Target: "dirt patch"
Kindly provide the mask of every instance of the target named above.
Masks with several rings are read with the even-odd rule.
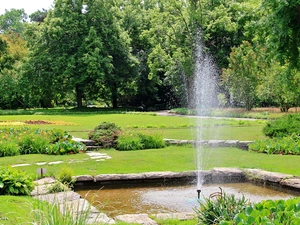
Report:
[[[39,120],[28,120],[24,121],[25,124],[34,125],[41,125],[54,124],[49,121]]]

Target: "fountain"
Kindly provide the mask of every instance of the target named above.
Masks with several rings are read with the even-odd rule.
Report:
[[[197,155],[197,188],[198,198],[199,198],[203,181],[201,174],[202,167],[203,163],[202,159],[203,149],[203,143],[202,137],[205,130],[203,123],[203,118],[202,116],[207,114],[212,108],[216,107],[217,103],[216,99],[216,90],[217,86],[216,77],[217,72],[212,59],[209,55],[204,53],[203,49],[202,36],[201,29],[197,33],[195,51],[194,55],[195,61],[193,83],[191,90],[190,100],[189,107],[195,109],[197,118],[196,141],[195,145],[197,152],[196,157]],[[209,137],[212,137],[213,135],[209,133]]]

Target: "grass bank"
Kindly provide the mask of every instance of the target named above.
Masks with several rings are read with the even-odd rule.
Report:
[[[36,177],[36,170],[42,167],[47,169],[47,176],[54,176],[67,167],[73,169],[73,175],[83,175],[88,174],[90,175],[120,173],[121,174],[160,171],[172,171],[176,172],[192,170],[196,170],[196,150],[191,146],[170,146],[162,149],[131,151],[117,151],[113,149],[105,150],[101,150],[102,153],[106,153],[113,158],[103,161],[98,161],[90,159],[86,154],[67,155],[61,156],[35,155],[25,155],[0,158],[0,164],[4,166],[19,163],[28,163],[32,165],[26,166],[17,168]],[[235,148],[206,148],[201,156],[202,168],[206,170],[216,167],[256,168],[265,170],[290,174],[300,176],[299,166],[299,156],[285,155],[269,155],[246,151]],[[39,166],[34,163],[41,162],[49,163],[54,161],[62,161],[63,163],[56,165],[47,165]]]

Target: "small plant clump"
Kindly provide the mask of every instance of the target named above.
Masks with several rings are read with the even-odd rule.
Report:
[[[88,136],[89,139],[95,141],[97,144],[98,145],[104,148],[113,148],[115,147],[117,143],[116,141],[118,138],[120,134],[121,130],[122,129],[115,124],[116,123],[107,122],[103,122],[94,128],[94,130],[89,133]]]
[[[250,200],[245,199],[244,195],[240,200],[233,195],[228,195],[220,188],[220,192],[213,193],[209,198],[205,198],[204,202],[199,201],[200,207],[195,209],[196,214],[198,219],[200,223],[198,224],[208,224],[206,225],[215,224],[222,224],[221,221],[232,221],[236,214],[243,212],[250,204]]]
[[[30,195],[30,194],[34,187],[33,181],[32,177],[29,176],[25,174],[25,173],[18,170],[13,169],[9,167],[0,167],[0,195]]]
[[[162,148],[166,147],[166,144],[161,134],[155,134],[149,133],[151,134],[139,133],[123,133],[118,137],[117,142],[116,150],[128,151],[131,150],[152,149],[155,149]]]

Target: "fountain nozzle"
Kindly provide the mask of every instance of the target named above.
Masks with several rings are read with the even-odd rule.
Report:
[[[198,199],[200,199],[200,195],[201,191],[200,189],[197,189],[198,197]]]

